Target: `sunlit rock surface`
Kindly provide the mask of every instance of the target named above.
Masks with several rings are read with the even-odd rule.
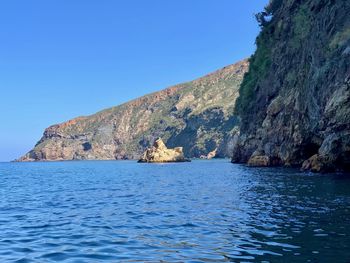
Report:
[[[168,149],[161,138],[158,138],[154,143],[152,147],[146,149],[146,150],[139,161],[139,162],[154,163],[175,162],[182,162],[189,161],[191,160],[185,158],[183,152],[183,147],[176,147],[172,149]]]
[[[206,154],[213,149],[218,148],[217,156],[222,157],[228,157],[232,155],[231,139],[237,131],[237,119],[234,113],[235,100],[238,96],[239,86],[248,67],[247,59],[228,66],[196,80],[171,87],[139,98],[115,107],[107,109],[90,116],[77,118],[61,124],[54,125],[46,129],[43,136],[32,150],[19,159],[19,161],[64,160],[93,160],[138,159],[145,149],[160,136],[170,148],[182,144],[184,153],[189,157],[198,157],[202,154]]]

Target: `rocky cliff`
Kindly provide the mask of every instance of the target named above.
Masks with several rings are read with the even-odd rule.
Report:
[[[236,104],[236,109],[240,117],[241,123],[240,135],[235,138],[232,162],[247,162],[253,166],[258,165],[267,166],[274,165],[301,166],[304,161],[303,168],[318,171],[349,170],[350,164],[350,0],[272,0],[263,13],[256,15],[262,30],[256,41],[257,49],[255,53],[250,59],[250,68],[244,79],[240,89],[240,96]]]
[[[231,156],[230,139],[236,130],[236,118],[233,114],[235,101],[238,96],[239,86],[248,67],[248,62],[245,60],[217,71],[202,78],[186,83],[167,88],[163,90],[134,100],[116,107],[107,109],[87,117],[80,117],[61,124],[54,125],[46,129],[42,137],[33,150],[22,157],[18,161],[56,160],[111,159],[138,159],[146,148],[151,145],[156,138],[161,137],[169,147],[183,146],[184,154],[188,157],[198,157],[218,147],[218,156]]]

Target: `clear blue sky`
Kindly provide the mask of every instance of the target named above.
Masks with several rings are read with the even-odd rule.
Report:
[[[180,82],[188,81],[249,56],[255,51],[254,41],[259,29],[253,14],[262,10],[267,1],[257,0],[244,1],[228,0],[76,0],[12,0],[0,2],[0,161],[13,160],[31,149],[40,138],[44,129],[50,125],[62,122],[77,116],[88,115],[103,109]]]

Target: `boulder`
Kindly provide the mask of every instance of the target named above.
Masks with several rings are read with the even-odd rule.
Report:
[[[270,166],[270,158],[268,156],[264,155],[255,155],[257,156],[252,156],[248,161],[247,165],[253,167],[265,167]]]
[[[185,158],[183,152],[183,148],[181,147],[176,147],[172,149],[168,149],[160,137],[154,143],[152,147],[146,149],[146,150],[138,162],[145,163],[155,163],[176,162],[184,162],[189,161],[191,160]]]
[[[302,167],[301,169],[304,171],[309,171],[307,170],[314,172],[319,172],[324,171],[325,166],[325,162],[324,162],[322,157],[318,154],[315,154],[308,159],[303,162]]]
[[[303,171],[309,171],[317,173],[322,173],[333,172],[337,170],[337,166],[332,157],[328,156],[324,156],[320,154],[315,154],[308,159],[303,162],[301,169]]]

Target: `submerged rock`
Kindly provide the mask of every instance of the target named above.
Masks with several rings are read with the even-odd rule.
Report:
[[[168,149],[161,138],[159,138],[154,142],[153,146],[147,149],[146,150],[139,161],[137,162],[146,162],[148,163],[157,162],[161,163],[166,162],[183,162],[190,161],[190,160],[185,158],[183,152],[183,147],[176,147],[172,149]]]

